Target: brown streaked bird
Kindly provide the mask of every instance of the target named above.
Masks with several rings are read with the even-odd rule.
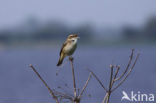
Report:
[[[60,66],[61,65],[63,61],[66,56],[71,56],[74,52],[77,47],[77,41],[79,38],[77,34],[72,34],[68,36],[66,40],[62,46],[60,53],[60,56],[57,66]]]

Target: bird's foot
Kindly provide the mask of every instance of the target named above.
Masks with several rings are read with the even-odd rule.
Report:
[[[74,58],[71,56],[69,56],[69,60],[72,61],[73,61]]]

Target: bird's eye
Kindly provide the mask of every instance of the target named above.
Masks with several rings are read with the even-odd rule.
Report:
[[[73,43],[75,40],[72,40]]]

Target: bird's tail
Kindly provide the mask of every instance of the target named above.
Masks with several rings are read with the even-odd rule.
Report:
[[[62,63],[64,59],[65,56],[66,55],[62,54],[59,59],[57,66],[60,66]]]

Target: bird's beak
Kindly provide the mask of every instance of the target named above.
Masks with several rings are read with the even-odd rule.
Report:
[[[77,37],[77,39],[80,39],[80,37]]]

